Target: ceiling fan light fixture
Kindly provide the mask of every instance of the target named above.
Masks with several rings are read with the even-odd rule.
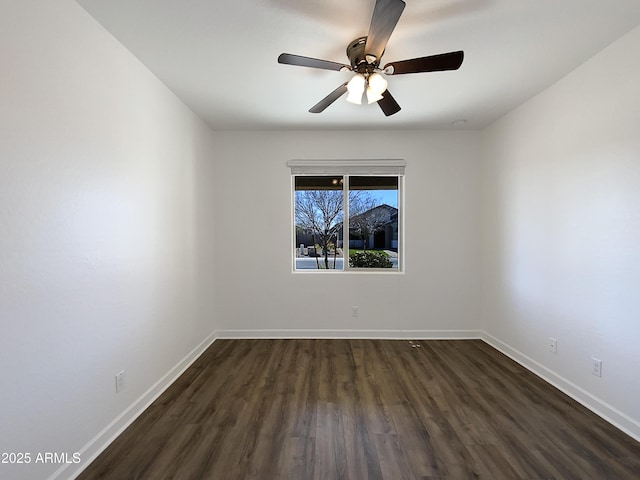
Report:
[[[355,93],[349,92],[346,99],[349,102],[357,105],[362,104],[362,98],[363,94],[361,93]]]
[[[367,100],[368,104],[371,104],[376,102],[382,99],[383,98],[382,94],[375,91],[369,86],[366,91]]]
[[[364,93],[366,85],[366,78],[361,74],[357,74],[348,82],[347,86],[348,94],[347,101],[351,103],[358,104],[362,104],[362,97]]]
[[[381,75],[377,73],[373,73],[368,77],[368,82],[369,88],[373,93],[381,96],[387,88],[388,84],[387,80]]]
[[[346,93],[348,102],[357,104],[377,102],[384,115],[388,117],[402,110],[387,88],[387,83],[381,74],[392,75],[457,70],[463,62],[464,54],[462,50],[387,63],[382,69],[380,60],[384,53],[389,39],[395,28],[406,5],[405,0],[375,0],[368,34],[357,38],[348,44],[346,52],[350,65],[342,64],[337,62],[284,53],[277,58],[279,63],[320,69],[340,71],[350,70],[356,75],[348,82],[343,83],[309,110],[310,113],[320,113]]]

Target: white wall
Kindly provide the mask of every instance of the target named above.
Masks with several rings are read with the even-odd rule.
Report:
[[[215,317],[222,336],[295,335],[457,336],[477,333],[478,291],[478,237],[479,133],[469,132],[217,132],[216,143],[221,160],[215,167],[216,233],[214,242],[216,249]],[[342,158],[398,158],[407,160],[405,186],[406,274],[292,273],[292,253],[291,174],[285,163],[291,159],[337,159]],[[360,317],[351,317],[351,305],[360,306]]]
[[[197,206],[210,204],[198,181],[200,167],[213,159],[213,134],[134,58],[72,0],[4,0],[0,20],[0,274],[0,364],[3,372],[0,393],[0,452],[31,452],[31,465],[0,465],[0,478],[22,479],[47,478],[61,465],[35,464],[36,453],[82,453],[83,463],[132,414],[110,424],[128,407],[138,408],[158,390],[148,390],[169,373],[215,330],[210,317],[198,311],[199,284],[209,288],[203,269],[211,271],[207,254],[211,239],[201,234],[199,226],[210,222],[210,212]],[[128,374],[128,388],[116,396],[114,375],[125,368]]]
[[[485,132],[483,204],[484,322],[492,341],[640,439],[640,293],[640,72],[640,27],[631,32],[566,77],[492,126]],[[591,356],[602,359],[603,378],[591,375]],[[547,338],[557,338],[557,355],[548,351]]]

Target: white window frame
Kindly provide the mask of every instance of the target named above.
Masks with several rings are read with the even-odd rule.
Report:
[[[369,273],[400,274],[404,273],[404,180],[406,161],[401,159],[352,159],[348,160],[291,160],[286,163],[291,171],[291,189],[292,193],[291,204],[291,246],[292,272],[306,274],[321,272],[325,274],[332,273]],[[324,176],[341,175],[345,177],[345,183],[343,191],[344,198],[343,205],[345,219],[349,219],[349,176],[389,176],[398,177],[398,263],[397,268],[353,268],[349,266],[348,242],[349,238],[349,221],[343,221],[343,238],[348,247],[343,249],[343,270],[296,270],[295,241],[295,176]]]

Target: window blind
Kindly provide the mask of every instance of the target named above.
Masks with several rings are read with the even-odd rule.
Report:
[[[287,162],[287,166],[290,168],[293,175],[333,175],[337,174],[344,175],[404,175],[407,161],[400,159],[352,159],[338,160],[298,160],[294,159]]]

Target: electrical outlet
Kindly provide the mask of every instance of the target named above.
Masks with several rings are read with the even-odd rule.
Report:
[[[116,378],[116,393],[119,393],[125,388],[126,384],[126,371],[124,370],[116,374],[115,380]]]
[[[557,353],[557,341],[555,338],[551,337],[548,340],[548,347],[549,351],[555,354]]]
[[[592,362],[592,374],[598,377],[602,377],[602,361],[597,358],[593,357],[591,358]]]
[[[359,306],[353,306],[351,307],[352,311],[352,317],[359,317]]]

